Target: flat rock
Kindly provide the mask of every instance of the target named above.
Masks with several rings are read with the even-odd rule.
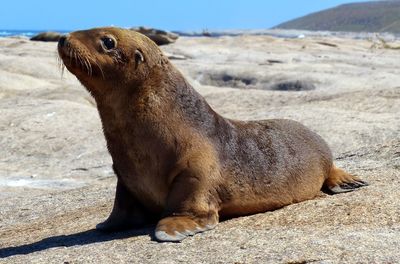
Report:
[[[158,243],[152,240],[154,227],[117,233],[103,234],[94,230],[95,225],[107,218],[112,206],[116,183],[96,107],[90,96],[73,76],[67,72],[62,75],[57,63],[56,44],[0,37],[0,202],[0,262],[11,263],[397,263],[400,258],[400,209],[399,199],[400,171],[400,70],[398,66],[400,53],[395,50],[376,47],[371,41],[332,37],[310,37],[299,39],[286,39],[263,36],[230,36],[215,38],[180,37],[174,44],[161,47],[168,54],[178,54],[190,59],[173,61],[216,111],[229,118],[248,120],[272,118],[288,118],[300,121],[323,136],[332,148],[338,165],[368,181],[371,185],[356,192],[330,196],[321,193],[316,199],[288,206],[275,211],[223,221],[213,230],[187,239],[178,244]],[[262,89],[275,82],[306,80],[314,85],[315,89],[300,89],[296,92]],[[223,85],[206,81],[202,76],[221,76],[224,81]],[[322,42],[336,47],[318,44]]]

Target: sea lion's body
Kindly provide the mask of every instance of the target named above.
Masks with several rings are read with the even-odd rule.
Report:
[[[263,212],[315,197],[323,186],[335,193],[347,191],[365,185],[365,183],[333,166],[331,151],[322,138],[299,123],[289,120],[240,121],[225,119],[213,111],[202,96],[191,87],[180,73],[164,56],[155,44],[141,34],[114,28],[101,28],[87,31],[79,31],[60,41],[59,53],[68,69],[75,74],[95,98],[102,122],[108,148],[113,160],[113,167],[118,179],[114,208],[108,220],[97,226],[103,230],[115,230],[141,225],[153,219],[161,218],[156,229],[156,239],[163,241],[180,241],[186,236],[213,228],[221,217],[237,216]]]

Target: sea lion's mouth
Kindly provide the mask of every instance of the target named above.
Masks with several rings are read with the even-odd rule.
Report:
[[[101,68],[91,57],[88,52],[83,49],[69,40],[64,36],[59,39],[58,45],[58,53],[60,58],[62,62],[61,66],[63,71],[64,66],[72,73],[76,75],[79,74],[79,75],[83,74],[91,77],[100,74],[104,77],[103,72]]]

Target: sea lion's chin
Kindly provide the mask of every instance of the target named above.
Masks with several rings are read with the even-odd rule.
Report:
[[[84,71],[80,68],[82,67],[71,61],[70,63],[68,60],[63,60],[64,62],[64,64],[67,70],[74,75],[79,78],[79,76],[81,76],[86,75]]]

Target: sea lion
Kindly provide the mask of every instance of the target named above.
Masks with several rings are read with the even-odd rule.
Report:
[[[198,94],[163,54],[156,44],[142,34],[127,30],[109,27],[74,32],[60,39],[58,46],[59,55],[69,71],[74,74],[93,96],[96,101],[109,151],[112,157],[114,170],[117,177],[116,195],[112,212],[106,221],[96,226],[98,230],[110,231],[142,226],[152,220],[159,219],[155,231],[155,238],[160,241],[180,241],[188,236],[214,228],[221,218],[253,214],[275,209],[294,203],[314,198],[323,187],[333,193],[347,192],[368,184],[333,165],[331,151],[322,138],[298,122],[278,119],[247,122],[223,118],[210,107],[202,96]]]

